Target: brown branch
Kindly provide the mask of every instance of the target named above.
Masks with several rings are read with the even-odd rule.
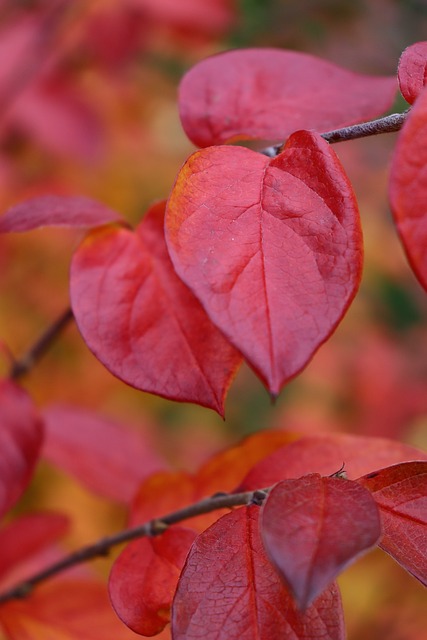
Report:
[[[15,380],[26,374],[43,355],[47,351],[51,344],[73,318],[73,313],[71,308],[67,308],[41,336],[36,341],[22,358],[14,362],[9,373],[9,378]]]
[[[407,117],[410,110],[409,109],[404,112],[392,114],[372,121],[345,127],[320,134],[327,142],[334,143],[362,138],[378,134],[395,132],[401,129]],[[267,148],[262,151],[263,154],[273,158],[277,156],[282,150],[285,143],[281,143]]]
[[[121,531],[75,551],[37,573],[0,594],[0,603],[29,596],[35,586],[57,575],[65,570],[98,557],[107,556],[111,548],[134,539],[162,534],[170,526],[190,518],[220,509],[252,504],[261,505],[270,489],[264,489],[233,494],[221,493],[211,496],[189,506],[132,528]]]

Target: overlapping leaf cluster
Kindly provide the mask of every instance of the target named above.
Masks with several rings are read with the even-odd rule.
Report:
[[[273,396],[304,367],[337,326],[358,290],[362,265],[362,238],[356,200],[339,159],[320,133],[378,115],[389,107],[395,92],[395,79],[359,76],[309,56],[276,50],[248,50],[215,56],[191,70],[181,85],[180,106],[183,125],[190,138],[202,148],[191,156],[180,171],[168,201],[154,205],[134,232],[113,211],[86,199],[38,199],[15,207],[0,220],[0,232],[21,231],[49,224],[94,227],[74,254],[71,272],[71,296],[73,311],[86,344],[113,374],[137,388],[177,400],[196,402],[223,413],[226,392],[243,358],[249,363]],[[158,635],[171,618],[173,638],[325,638],[337,640],[345,636],[339,589],[334,581],[342,569],[377,543],[425,585],[427,581],[426,530],[427,518],[426,455],[407,446],[382,440],[336,436],[290,440],[288,435],[265,435],[211,461],[194,476],[164,471],[151,475],[160,463],[149,454],[143,473],[139,462],[148,452],[129,434],[125,453],[116,428],[59,406],[45,413],[43,422],[20,387],[7,381],[0,385],[1,412],[0,509],[2,515],[14,504],[27,485],[39,456],[45,431],[45,456],[79,477],[94,490],[131,505],[131,523],[150,520],[219,491],[254,491],[252,503],[227,513],[206,515],[172,527],[162,535],[132,542],[114,564],[109,585],[112,604],[123,621],[139,635]],[[426,46],[422,42],[405,52],[398,67],[400,88],[411,107],[396,147],[390,179],[390,199],[396,223],[414,270],[426,288],[427,200],[425,173],[427,140]],[[84,574],[56,583],[56,608],[48,613],[42,604],[53,597],[49,585],[21,603],[7,602],[0,611],[0,624],[12,640],[56,627],[69,634],[79,632],[66,603],[83,608],[89,602],[100,617],[95,639],[105,624],[104,637],[131,637],[125,627],[114,627],[100,583]],[[40,514],[16,520],[0,531],[1,545],[9,551],[0,565],[4,585],[19,574],[19,564],[30,559],[38,566],[40,552],[54,553],[52,546],[65,532],[66,522],[57,514]],[[244,137],[284,143],[277,155],[271,158],[242,146],[222,145]],[[114,474],[123,480],[119,486],[110,481]],[[347,478],[338,471],[343,460]],[[66,427],[78,423],[81,430]]]

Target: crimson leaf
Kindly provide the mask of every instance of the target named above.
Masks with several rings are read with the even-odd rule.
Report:
[[[319,135],[301,130],[289,138],[283,153],[271,160],[262,155],[241,147],[213,147],[194,153],[181,170],[167,206],[166,235],[170,254],[177,273],[201,301],[213,321],[236,347],[265,382],[272,394],[278,394],[283,384],[298,373],[337,326],[357,291],[361,274],[362,242],[357,206],[352,189],[334,152]]]
[[[379,508],[383,531],[380,546],[408,571],[421,581],[425,586],[427,583],[427,461],[415,461],[395,465],[369,474],[359,479],[360,483],[370,491]]]
[[[104,228],[89,235],[74,255],[71,270],[71,301],[77,323],[87,345],[112,373],[134,387],[175,400],[195,402],[212,408],[222,414],[226,392],[242,359],[212,323],[197,300],[175,274],[166,249],[163,231],[164,202],[152,207],[135,233],[126,229]]]
[[[380,520],[377,506],[371,495],[356,482],[332,477],[322,477],[318,474],[312,474],[296,479],[282,481],[274,487],[266,499],[262,512],[262,536],[267,553],[290,588],[301,610],[305,610],[313,601],[337,576],[345,567],[376,544],[380,536]]]
[[[340,596],[337,586],[332,583],[304,613],[298,611],[287,589],[265,554],[259,531],[259,507],[239,508],[224,516],[198,537],[191,548],[179,582],[173,605],[172,629],[174,640],[192,640],[201,639],[222,640],[241,637],[247,640],[271,640],[276,637],[285,640],[312,640],[317,637],[326,640],[341,640],[345,637]]]

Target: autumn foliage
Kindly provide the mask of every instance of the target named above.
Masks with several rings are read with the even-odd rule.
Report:
[[[198,149],[183,163],[167,199],[152,204],[134,229],[121,213],[90,197],[41,193],[12,205],[0,218],[1,235],[55,226],[84,230],[72,256],[69,279],[71,311],[84,343],[112,375],[134,388],[172,401],[195,403],[225,416],[226,397],[243,362],[247,364],[273,399],[306,367],[340,324],[359,290],[363,265],[362,225],[356,195],[331,142],[400,129],[391,162],[389,198],[394,224],[420,286],[427,290],[427,42],[409,46],[400,59],[396,76],[363,76],[308,54],[270,48],[231,50],[193,64],[180,83],[178,105],[182,128]],[[427,453],[395,439],[336,432],[317,434],[269,428],[213,455],[193,472],[174,469],[155,451],[147,429],[138,429],[77,406],[58,403],[40,409],[18,379],[33,366],[33,362],[12,365],[0,383],[0,516],[5,517],[0,533],[0,626],[7,640],[54,638],[98,640],[153,636],[176,639],[343,640],[346,634],[338,577],[355,560],[378,546],[423,585],[427,585]],[[24,82],[26,87],[7,114],[10,121],[23,123],[52,150],[88,157],[102,148],[102,132],[88,105],[81,103],[69,77],[61,75],[49,55],[43,73],[27,82],[22,73],[26,47],[44,48],[53,23],[63,9],[58,2],[58,11],[17,21],[0,46],[12,51],[11,69],[0,77],[0,90]],[[75,33],[109,74],[142,43],[144,19],[155,29],[166,30],[177,43],[191,37],[192,20],[206,41],[235,19],[232,2],[207,2],[202,14],[198,1],[168,2],[169,21],[160,21],[156,2],[127,0],[133,11],[134,23],[117,10],[91,17],[93,41]],[[75,477],[87,490],[126,509],[127,529],[64,557],[61,542],[73,523],[57,510],[13,511],[42,459]],[[110,565],[108,584],[82,562],[106,554],[119,543],[127,543]],[[399,88],[408,108],[399,119],[379,118],[391,107]],[[105,48],[104,32],[112,34],[113,52]],[[73,132],[69,141],[58,135],[62,128]]]

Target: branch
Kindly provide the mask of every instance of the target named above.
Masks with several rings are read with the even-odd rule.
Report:
[[[345,127],[320,134],[327,142],[332,143],[345,141],[386,133],[395,132],[401,129],[408,115],[410,108],[402,113],[396,113],[371,121]],[[285,143],[281,143],[267,148],[262,151],[263,154],[273,158],[277,156],[283,149]]]
[[[124,530],[81,548],[71,553],[58,562],[54,563],[37,573],[0,594],[0,604],[8,601],[25,597],[29,595],[35,586],[55,576],[67,569],[98,557],[106,556],[113,547],[137,538],[150,537],[161,534],[170,526],[190,518],[220,509],[253,504],[261,505],[270,489],[264,489],[233,494],[221,493],[211,496],[189,506],[132,528]]]
[[[22,358],[14,362],[9,373],[9,378],[15,380],[26,374],[43,355],[47,351],[51,344],[73,318],[73,314],[71,308],[67,308],[41,336],[37,340]]]

